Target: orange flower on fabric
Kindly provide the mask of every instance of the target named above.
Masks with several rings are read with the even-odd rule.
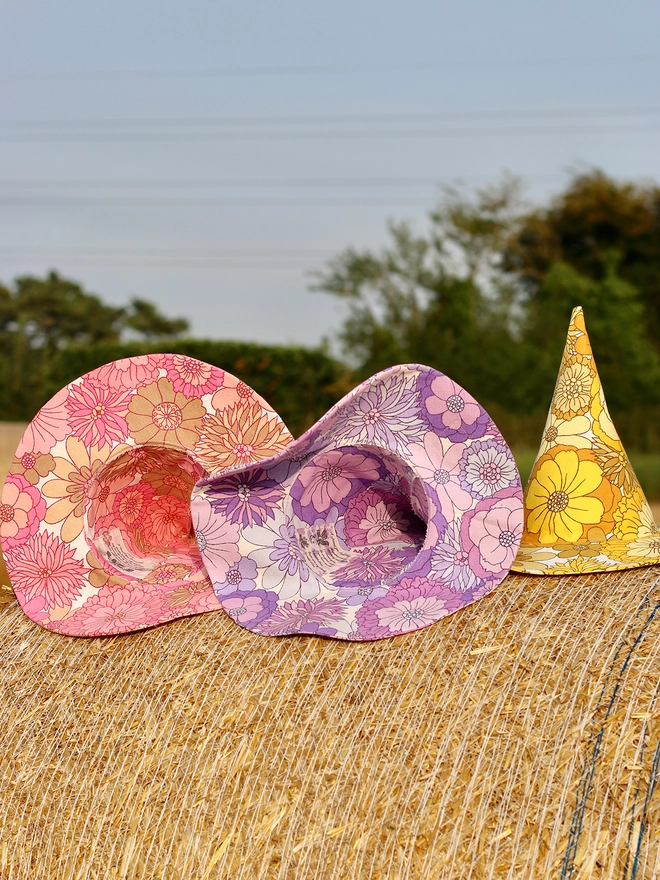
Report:
[[[180,392],[176,392],[168,379],[162,378],[157,382],[144,387],[131,397],[126,418],[131,436],[140,444],[152,443],[157,444],[176,444],[190,449],[199,438],[203,418],[206,411],[199,397],[190,399]]]
[[[235,465],[241,465],[270,457],[285,448],[290,441],[290,434],[281,420],[277,418],[269,418],[259,403],[255,401],[253,404],[232,406],[213,416],[207,416],[204,421],[202,438],[196,446],[195,451],[212,470],[220,470]]]
[[[537,470],[527,489],[525,503],[527,520],[526,527],[531,534],[537,535],[540,544],[549,545],[559,542],[577,542],[582,535],[584,525],[600,524],[606,507],[601,499],[589,496],[600,487],[603,480],[602,471],[594,461],[581,460],[576,450],[564,449],[544,461]]]
[[[46,476],[54,470],[55,466],[55,462],[53,457],[50,453],[44,454],[26,452],[21,456],[14,459],[10,468],[9,473],[16,475],[22,475],[32,485],[37,485],[40,479]]]
[[[579,356],[570,359],[562,365],[557,381],[552,403],[552,412],[560,418],[565,419],[571,419],[586,412],[590,407],[592,396],[591,392],[594,375],[590,360]]]
[[[107,459],[110,451],[109,445],[88,448],[80,438],[70,435],[66,442],[66,448],[69,459],[55,457],[54,479],[46,480],[41,491],[46,498],[57,499],[46,511],[45,522],[52,524],[62,523],[60,534],[62,540],[69,544],[81,534],[83,527],[83,516],[87,502],[92,499],[97,483],[94,476]]]

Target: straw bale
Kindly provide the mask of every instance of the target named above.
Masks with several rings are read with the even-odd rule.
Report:
[[[0,643],[2,652],[0,866],[2,880],[144,878],[175,880],[309,878],[395,880],[430,878],[599,878],[653,878],[660,870],[660,798],[656,784],[660,753],[660,567],[588,576],[544,578],[510,575],[494,594],[422,632],[374,643],[351,643],[311,637],[266,638],[253,635],[221,613],[183,619],[149,631],[114,638],[72,639],[42,630],[25,618],[7,588],[0,596]]]

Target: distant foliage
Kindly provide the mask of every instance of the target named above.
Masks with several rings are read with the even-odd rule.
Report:
[[[53,361],[44,389],[45,401],[70,381],[105,363],[125,357],[159,351],[167,351],[191,356],[224,369],[239,377],[268,401],[280,415],[294,436],[298,436],[324,414],[352,385],[351,375],[347,368],[320,349],[272,346],[232,341],[227,342],[189,339],[178,339],[158,344],[133,342],[121,344],[102,343],[94,346],[70,346],[62,350]]]

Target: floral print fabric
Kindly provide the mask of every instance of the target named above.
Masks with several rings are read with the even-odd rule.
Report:
[[[105,365],[62,389],[41,409],[24,434],[5,483],[0,504],[0,537],[12,586],[26,614],[46,628],[72,635],[110,635],[147,627],[182,616],[217,610],[221,607],[204,568],[194,533],[190,507],[191,491],[196,481],[226,462],[254,463],[283,449],[292,439],[280,418],[253,390],[225,371],[182,355],[158,354],[125,359]],[[239,520],[217,518],[210,504],[206,512],[199,510],[195,527],[214,566],[224,568],[233,592],[243,590],[250,574],[238,551]],[[247,620],[263,619],[252,603],[244,613]],[[232,510],[242,502],[235,492]]]
[[[567,574],[631,568],[660,562],[660,533],[609,414],[586,329],[582,307],[577,307],[572,314],[564,353],[538,456],[525,491],[525,532],[512,570],[537,574]]]
[[[427,367],[411,365],[391,368],[366,381],[337,404],[320,422],[281,453],[248,468],[235,461],[228,471],[201,480],[193,491],[192,512],[199,548],[220,603],[236,622],[261,635],[312,634],[352,640],[372,640],[408,633],[426,626],[486,595],[505,577],[516,554],[522,533],[523,511],[521,482],[511,452],[486,411],[463,389],[444,375]]]

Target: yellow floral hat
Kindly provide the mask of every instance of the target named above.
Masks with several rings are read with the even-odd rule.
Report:
[[[582,307],[576,307],[572,313],[563,357],[539,452],[525,491],[525,523],[520,549],[512,567],[513,571],[537,574],[570,574],[632,568],[660,563],[660,529],[654,524],[653,515],[609,414],[585,325]]]

